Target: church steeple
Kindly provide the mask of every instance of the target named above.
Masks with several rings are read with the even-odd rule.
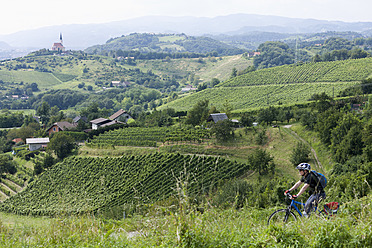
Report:
[[[63,44],[62,33],[60,33],[60,43]]]

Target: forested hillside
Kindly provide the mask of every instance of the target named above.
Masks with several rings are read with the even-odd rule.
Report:
[[[137,51],[144,53],[143,58],[146,58],[146,53],[153,53],[152,58],[163,58],[161,54],[156,57],[156,53],[169,53],[167,56],[173,56],[170,54],[179,53],[187,53],[183,55],[178,55],[181,57],[194,56],[191,54],[210,54],[216,56],[221,56],[241,54],[245,50],[240,49],[219,41],[206,37],[196,37],[183,34],[180,35],[176,34],[159,34],[135,33],[129,35],[111,39],[107,41],[105,45],[98,45],[87,48],[85,51],[92,54],[107,54],[111,51],[116,51],[121,50],[123,54],[121,56],[125,55],[124,51]],[[187,55],[188,52],[192,55]]]

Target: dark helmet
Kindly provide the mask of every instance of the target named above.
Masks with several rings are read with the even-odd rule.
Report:
[[[310,164],[306,163],[300,163],[296,168],[299,170],[306,170],[310,171],[311,169],[311,168]]]

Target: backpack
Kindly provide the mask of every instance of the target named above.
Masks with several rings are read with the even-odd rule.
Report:
[[[323,189],[325,188],[327,184],[327,180],[325,176],[321,173],[317,172],[313,170],[312,172],[317,178],[319,182]]]

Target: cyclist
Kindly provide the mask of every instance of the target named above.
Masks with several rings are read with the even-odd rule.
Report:
[[[296,167],[299,171],[300,176],[301,174],[301,179],[291,188],[290,189],[285,191],[285,195],[291,191],[295,190],[296,189],[303,183],[305,184],[303,186],[300,190],[297,195],[292,195],[292,198],[296,198],[303,194],[309,187],[309,190],[310,196],[308,199],[305,204],[305,209],[304,216],[307,217],[309,216],[311,211],[317,204],[321,199],[325,199],[326,195],[322,186],[319,180],[315,174],[311,172],[311,168],[310,164],[306,163],[301,163]]]

